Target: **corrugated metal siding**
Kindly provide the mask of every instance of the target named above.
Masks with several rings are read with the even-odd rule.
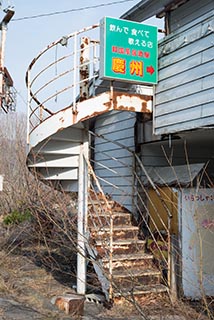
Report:
[[[162,40],[159,46],[159,82],[156,88],[156,95],[154,113],[154,134],[167,134],[214,124],[214,54],[214,11],[199,17],[193,22],[180,28],[179,31],[169,36]],[[178,9],[181,10],[183,6]]]
[[[94,166],[97,177],[101,177],[100,182],[103,188],[104,192],[112,196],[112,198],[122,204],[130,210],[132,210],[133,176],[133,157],[131,153],[124,148],[113,143],[97,137],[95,137],[95,151],[94,158],[95,162]],[[95,133],[103,136],[107,139],[118,142],[134,151],[134,128],[136,120],[136,114],[132,112],[126,112],[124,111],[120,112],[112,111],[97,118],[95,125]],[[107,168],[113,169],[111,171]],[[113,187],[114,184],[117,188]]]

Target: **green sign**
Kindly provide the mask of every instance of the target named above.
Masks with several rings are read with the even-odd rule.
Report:
[[[121,19],[117,19],[108,17],[104,17],[101,23],[101,48],[100,59],[101,57],[100,66],[101,78],[139,83],[156,84],[157,82],[157,27],[134,22]]]

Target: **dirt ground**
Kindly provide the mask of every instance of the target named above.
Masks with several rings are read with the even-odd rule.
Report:
[[[67,315],[52,304],[51,299],[56,296],[63,295],[67,293],[75,293],[74,284],[75,286],[75,260],[70,251],[62,248],[50,248],[45,243],[26,241],[26,235],[19,228],[14,232],[8,231],[0,227],[0,320],[30,320],[34,319],[53,320],[59,320],[74,319],[69,315]],[[141,301],[140,309],[133,305],[125,301],[114,306],[109,310],[104,307],[103,304],[85,301],[84,314],[81,318],[83,320],[108,320],[112,319],[119,320],[138,320],[142,319],[157,320],[199,320],[213,319],[206,316],[202,309],[196,311],[188,304],[180,301],[172,305],[168,297],[166,296],[158,300],[155,296],[149,300],[146,298]]]

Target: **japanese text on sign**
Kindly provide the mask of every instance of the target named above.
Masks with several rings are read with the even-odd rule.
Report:
[[[152,26],[143,25],[143,24],[120,19],[117,19],[105,17],[101,24],[102,28],[101,39],[101,74],[102,78],[113,79],[118,79],[126,81],[153,83],[157,83],[157,28]]]

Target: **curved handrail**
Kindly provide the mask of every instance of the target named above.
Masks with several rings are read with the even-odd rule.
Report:
[[[53,114],[69,106],[75,107],[76,102],[80,92],[79,86],[87,82],[93,85],[95,76],[97,77],[97,70],[99,70],[99,55],[96,56],[95,47],[99,48],[99,41],[92,40],[85,49],[87,52],[87,58],[85,62],[82,58],[84,50],[78,41],[83,37],[91,38],[91,35],[94,39],[94,29],[98,29],[100,25],[96,24],[72,33],[53,42],[43,49],[39,53],[31,62],[27,70],[25,79],[28,91],[28,125],[27,132],[28,136],[37,125]],[[88,68],[89,70],[85,79],[81,79],[80,72],[81,68]],[[65,54],[64,50],[69,50],[69,52]]]

